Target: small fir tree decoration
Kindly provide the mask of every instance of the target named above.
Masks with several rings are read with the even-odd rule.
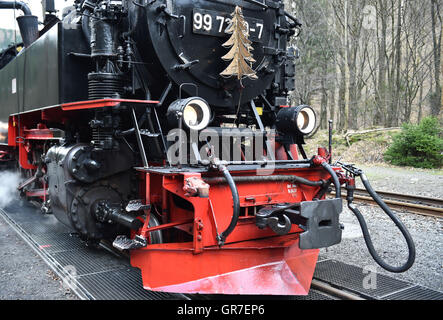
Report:
[[[252,43],[249,39],[248,27],[243,15],[242,10],[239,6],[236,6],[234,13],[232,15],[232,22],[228,28],[227,33],[232,34],[231,38],[222,46],[231,49],[222,59],[226,61],[232,61],[231,63],[220,75],[224,77],[228,77],[237,76],[237,79],[241,81],[242,79],[247,78],[254,80],[258,79],[256,72],[252,69],[252,65],[255,61],[251,52],[253,50]]]

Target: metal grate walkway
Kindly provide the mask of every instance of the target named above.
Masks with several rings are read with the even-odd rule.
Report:
[[[72,291],[82,299],[87,300],[190,300],[187,296],[180,294],[172,294],[148,291],[143,289],[142,284],[140,270],[131,267],[128,260],[104,249],[89,247],[66,227],[57,221],[55,217],[50,215],[43,215],[33,208],[14,205],[0,211],[0,214],[11,226],[42,258],[53,270],[56,274],[68,284]]]
[[[73,292],[82,299],[89,300],[171,300],[208,299],[249,299],[253,297],[188,295],[162,293],[143,290],[140,270],[130,266],[128,259],[104,249],[90,248],[66,227],[57,221],[54,216],[41,214],[34,208],[14,205],[0,211],[0,216],[33,248],[61,279],[68,283]],[[332,260],[325,260],[318,263],[314,277],[318,280],[340,289],[344,288],[348,291],[368,299],[391,300],[443,300],[443,293],[418,286],[382,275],[378,275],[377,290],[368,290],[363,288],[363,269]],[[312,289],[308,297],[272,297],[272,299],[307,300],[334,300],[331,296]],[[270,298],[254,296],[256,300]]]
[[[370,300],[443,300],[443,293],[407,282],[403,281],[381,274],[376,274],[376,284],[374,289],[364,287],[365,280],[368,275],[363,268],[346,264],[335,260],[326,260],[318,263],[313,277],[337,288],[343,288],[350,292]]]

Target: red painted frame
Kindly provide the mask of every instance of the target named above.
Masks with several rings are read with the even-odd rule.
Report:
[[[255,224],[254,215],[241,217],[236,228],[228,238],[225,246],[219,247],[216,236],[229,225],[232,216],[233,204],[230,188],[226,185],[211,185],[209,198],[189,197],[185,191],[185,180],[191,176],[204,180],[205,175],[180,173],[170,175],[145,172],[145,178],[147,185],[145,198],[148,204],[161,207],[167,214],[166,220],[170,223],[162,227],[177,227],[189,233],[192,237],[192,242],[180,242],[149,245],[145,248],[131,251],[131,264],[141,269],[144,287],[149,290],[188,293],[259,294],[304,295],[308,294],[318,256],[319,250],[300,250],[298,246],[299,234],[304,231],[295,225],[288,236],[278,237],[270,230],[260,230]],[[319,187],[295,186],[286,182],[262,182],[258,183],[237,183],[241,207],[251,209],[257,206],[311,201],[320,189]],[[319,169],[294,169],[276,170],[274,174],[296,175],[313,181],[326,180],[330,178],[327,172]],[[171,195],[182,198],[192,205],[193,211],[187,211],[177,207],[171,199]],[[147,238],[148,233],[159,229],[149,229],[146,222],[140,233]],[[252,175],[254,171],[241,171],[235,175]],[[165,200],[165,189],[168,199]]]
[[[34,170],[37,168],[28,161],[28,156],[32,149],[32,142],[43,141],[54,138],[52,132],[42,124],[46,121],[58,122],[64,124],[69,118],[77,116],[75,111],[101,108],[108,107],[114,107],[122,103],[137,105],[155,105],[159,103],[158,101],[144,100],[114,99],[103,99],[99,100],[83,101],[63,104],[46,108],[34,110],[9,116],[8,139],[9,146],[18,148],[19,162],[21,167],[28,170]]]
[[[176,228],[188,234],[193,240],[184,242],[177,239],[161,244],[149,244],[146,248],[131,251],[131,264],[141,269],[144,287],[151,290],[175,292],[204,293],[301,295],[308,294],[318,256],[319,250],[300,250],[298,246],[299,234],[304,231],[295,225],[288,236],[277,237],[271,230],[258,230],[253,214],[241,217],[236,228],[228,238],[225,245],[220,247],[217,241],[217,235],[229,225],[232,217],[233,203],[230,188],[226,185],[211,185],[208,198],[190,197],[184,189],[186,179],[192,177],[204,180],[204,175],[194,173],[166,175],[140,170],[141,187],[146,203],[161,208],[160,216],[161,226],[153,228],[148,227],[151,211],[146,211],[147,217],[142,228],[137,232],[148,239],[151,232]],[[28,160],[28,155],[32,153],[33,146],[53,138],[51,130],[42,125],[46,121],[54,121],[65,124],[69,118],[77,116],[77,111],[117,106],[122,103],[153,105],[159,101],[113,99],[103,100],[75,102],[10,116],[9,121],[8,140],[10,146],[18,150],[20,165],[25,169],[37,169]],[[248,211],[258,206],[286,203],[296,203],[312,200],[319,188],[295,185],[283,182],[261,182],[259,183],[239,183],[240,206]],[[329,179],[327,172],[319,169],[292,169],[278,170],[273,174],[295,175],[315,181]],[[172,194],[184,200],[192,206],[193,210],[188,210],[178,207],[172,199]],[[276,159],[281,160],[288,160],[287,153],[281,145],[276,144]],[[33,194],[44,199],[48,193],[44,190],[34,190]],[[298,159],[298,151],[295,145],[290,148],[293,155]],[[250,171],[241,171],[237,175],[250,175],[255,173]],[[316,160],[322,162],[325,155],[322,151]]]

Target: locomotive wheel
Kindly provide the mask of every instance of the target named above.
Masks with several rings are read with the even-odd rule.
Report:
[[[161,230],[159,230],[150,233],[150,244],[159,244],[163,243],[163,236]],[[151,214],[148,226],[150,227],[150,228],[159,226],[160,225],[159,221],[156,216],[151,213]]]
[[[127,230],[118,224],[98,222],[92,209],[96,207],[97,202],[105,200],[114,203],[122,203],[122,197],[118,191],[106,183],[101,183],[87,188],[81,189],[75,196],[68,213],[69,218],[77,232],[78,232],[83,240],[90,241],[97,241],[109,239],[113,239],[118,235],[126,234]]]

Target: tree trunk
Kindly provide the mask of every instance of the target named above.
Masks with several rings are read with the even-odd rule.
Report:
[[[441,111],[442,103],[442,90],[440,77],[441,67],[441,47],[442,29],[441,22],[440,5],[438,0],[431,0],[431,10],[432,32],[433,46],[434,68],[435,91],[432,95],[431,102],[431,114],[434,116],[438,116]],[[439,30],[440,34],[437,33],[437,27]],[[440,22],[440,26],[438,26],[438,19]]]
[[[348,0],[344,0],[344,15],[345,19],[344,28],[344,39],[345,37],[344,44],[345,44],[344,51],[344,99],[343,104],[344,102],[343,109],[343,131],[348,131],[349,125],[349,112],[350,94],[349,96],[350,90],[350,81],[349,58],[349,43],[348,14],[349,13],[348,6]]]
[[[423,115],[423,86],[424,85],[420,86],[419,97],[419,106],[418,115],[418,119],[417,123],[419,124],[421,122]]]
[[[399,122],[399,115],[400,103],[401,75],[402,53],[402,44],[401,40],[402,32],[402,0],[398,0],[398,9],[397,22],[396,57],[396,79],[395,98],[393,102],[393,107],[391,116],[391,120],[388,126],[397,126]]]
[[[321,83],[322,88],[321,89],[321,94],[322,92],[321,99],[321,108],[320,123],[321,129],[327,129],[328,127],[327,109],[328,105],[328,95],[327,90],[325,84],[325,80],[326,79],[322,78]]]
[[[378,58],[379,64],[378,73],[378,92],[376,101],[378,109],[377,111],[377,115],[374,119],[375,125],[386,125],[387,123],[386,117],[387,109],[386,99],[387,93],[386,79],[387,73],[386,49],[387,31],[386,11],[387,9],[386,0],[379,0],[377,2],[379,6],[379,17],[378,30],[380,30],[380,33],[378,45]]]

